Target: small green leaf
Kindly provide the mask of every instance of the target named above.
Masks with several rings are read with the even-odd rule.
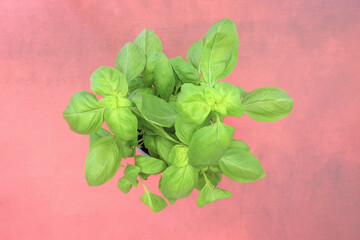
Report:
[[[206,166],[212,165],[217,163],[218,159],[223,155],[228,148],[231,142],[232,138],[234,134],[234,127],[226,125],[220,122],[217,122],[212,125],[204,127],[197,130],[194,134],[189,145],[189,163],[193,166],[200,168]]]
[[[208,182],[207,182],[201,190],[199,194],[197,199],[197,203],[198,207],[202,207],[207,204],[209,204],[217,200],[228,198],[232,196],[232,193],[225,190],[224,189],[216,188],[215,187],[212,183]]]
[[[163,161],[159,159],[154,158],[140,155],[136,155],[138,156],[135,156],[135,165],[139,167],[140,167],[140,171],[146,174],[154,175],[158,174],[162,172],[167,168],[167,164]]]
[[[175,132],[177,137],[178,137],[181,142],[187,145],[189,145],[191,139],[196,130],[202,127],[207,126],[211,124],[210,120],[207,117],[204,122],[200,125],[190,122],[188,122],[183,119],[182,118],[180,114],[178,114],[176,118],[175,127],[176,132]]]
[[[101,128],[95,133],[90,135],[89,140],[89,145],[90,147],[98,140],[103,137],[107,136],[111,136],[112,134],[108,131],[105,129]]]
[[[156,142],[157,150],[159,154],[160,157],[168,163],[168,156],[172,148],[175,144],[175,143],[164,137],[158,135],[156,138]]]
[[[263,122],[273,122],[281,119],[287,116],[291,111],[293,107],[294,102],[292,98],[284,91],[279,88],[273,87],[262,87],[264,88],[259,88],[252,91],[245,96],[243,100],[243,108],[245,113],[250,117],[255,120]]]
[[[103,113],[104,115],[104,108],[100,106],[97,99],[95,95],[89,92],[85,91],[77,91],[71,98],[66,108],[63,113],[63,116],[67,122],[71,130],[75,132],[80,134],[89,135],[97,132],[101,127],[104,120]]]
[[[158,155],[156,140],[156,134],[155,136],[144,133],[143,135],[143,139],[145,147],[149,150],[150,150],[156,155]]]
[[[188,50],[186,57],[189,63],[190,62],[200,73],[200,64],[201,56],[203,48],[203,39],[202,39],[193,43]]]
[[[173,72],[173,70],[168,59],[164,53],[160,52],[158,52],[156,56],[156,62],[153,73],[154,83],[155,87],[156,87],[159,94],[164,100],[168,101],[174,89],[175,83],[175,78]]]
[[[133,95],[132,100],[136,105],[138,109],[148,122],[164,127],[170,127],[175,124],[176,118],[176,113],[173,107],[168,103],[162,99],[153,95],[145,94],[138,94],[134,96]]]
[[[119,138],[126,141],[130,141],[136,139],[137,139],[137,120],[136,116],[127,108],[123,107],[122,108],[112,109],[106,109],[105,114],[104,113],[105,120],[111,132],[112,132]]]
[[[134,43],[142,49],[146,55],[148,55],[155,52],[161,52],[162,50],[162,45],[160,40],[158,37],[152,30],[148,29],[144,29],[136,38],[134,41]]]
[[[230,144],[229,147],[230,148],[239,148],[245,151],[248,151],[249,153],[250,149],[250,148],[247,143],[244,142],[240,140],[233,139]]]
[[[207,177],[208,181],[210,181],[213,186],[214,184],[215,188],[222,179],[222,173],[220,169],[216,166],[210,166],[209,168],[205,173]],[[196,189],[200,190],[204,187],[206,183],[206,179],[205,179],[203,174],[199,174],[198,181],[197,186],[196,184]],[[214,167],[219,169],[219,171],[215,171],[212,169],[210,169],[210,167],[214,168]]]
[[[186,83],[181,87],[181,91],[178,97],[178,101],[176,105],[178,111],[182,118],[186,121],[195,123],[199,125],[203,123],[208,116],[211,110],[210,106],[207,104],[205,96],[205,89],[200,86],[196,86],[192,84]]]
[[[232,148],[227,150],[225,154],[223,155],[219,161],[219,166],[223,173],[232,180],[244,183],[255,181],[264,177],[265,177],[265,173],[260,163],[254,155],[249,152],[244,150],[240,148]]]
[[[133,79],[139,76],[145,68],[146,58],[143,52],[138,46],[133,43],[128,43],[124,45],[124,47],[119,51],[115,64],[115,68],[119,70],[125,75],[127,82],[129,82]]]
[[[85,175],[87,182],[89,186],[98,186],[103,184],[112,178],[115,174],[120,166],[121,154],[117,144],[116,137],[114,136],[107,136],[100,139],[95,143],[91,146],[86,159],[85,168]]]
[[[148,205],[151,210],[156,213],[164,209],[167,205],[166,201],[161,197],[148,191],[149,190],[145,190],[144,194],[140,197],[141,200],[144,204]]]
[[[176,74],[180,80],[184,83],[191,83],[197,85],[199,84],[200,75],[197,70],[197,69],[193,67],[190,63],[186,62],[182,57],[176,57],[169,60]]]
[[[219,94],[222,103],[225,107],[228,115],[234,116],[237,117],[241,117],[243,114],[243,110],[241,100],[241,92],[240,88],[227,82],[218,82],[215,86],[215,88]]]
[[[124,171],[124,178],[126,178],[133,186],[137,187],[138,181],[137,179],[139,175],[140,169],[140,167],[134,165],[128,164],[127,165]]]
[[[121,150],[122,155],[122,159],[123,157],[124,159],[129,157],[133,157],[135,154],[135,149],[131,146],[130,142],[122,140],[118,138],[117,141],[118,139],[118,144]]]
[[[105,67],[103,66],[98,68],[98,69],[94,71],[91,77],[91,89],[97,94],[105,97],[106,96],[111,96],[115,94],[119,95],[120,96],[126,96],[128,89],[128,84],[125,77],[121,72],[116,69],[109,67]]]
[[[128,193],[130,190],[132,186],[132,184],[125,178],[123,177],[119,179],[118,182],[118,186],[119,190],[123,192],[124,193]]]
[[[184,145],[175,145],[171,150],[168,157],[169,161],[170,164],[177,167],[183,167],[187,165],[188,165],[189,160],[188,157],[188,147]]]
[[[238,51],[239,41],[236,26],[230,19],[226,18],[217,22],[209,29],[205,35],[204,40],[204,44],[202,52],[200,64],[201,68],[200,69],[203,77],[206,84],[212,86],[219,80],[227,76],[234,68],[236,64],[238,56]]]
[[[128,107],[132,106],[131,101],[126,98],[114,95],[115,96],[107,96],[104,98],[98,101],[100,105],[104,106],[102,107],[111,108]]]
[[[214,88],[209,86],[203,86],[205,90],[206,101],[207,103],[211,108],[211,110],[216,112],[219,113],[224,116],[228,116],[227,109],[227,108],[224,101],[224,97],[220,95],[218,91]]]
[[[166,197],[172,205],[177,199],[184,198],[190,195],[196,185],[198,177],[198,170],[189,165],[179,168],[175,166],[171,166],[166,169],[163,173],[160,180],[159,184],[159,188],[160,192]]]

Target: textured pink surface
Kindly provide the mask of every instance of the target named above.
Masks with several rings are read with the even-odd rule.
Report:
[[[197,1],[192,0],[170,1],[15,1],[1,1],[0,44],[1,131],[0,136],[0,239],[252,239],[360,239],[360,193],[359,128],[360,6],[359,1],[332,1],[328,0],[298,1]],[[88,139],[69,130],[61,114],[72,94],[80,89],[90,90],[89,76],[100,65],[113,66],[117,53],[121,46],[130,41],[144,28],[153,29],[162,40],[165,52],[169,57],[184,56],[191,43],[202,37],[211,24],[227,16],[235,21],[240,35],[239,61],[235,70],[226,80],[250,90],[264,86],[277,86],[288,92],[296,102],[293,111],[287,118],[275,123],[262,123],[253,121],[247,117],[226,119],[226,122],[237,127],[236,137],[249,143],[253,153],[258,156],[267,173],[267,177],[255,183],[243,184],[233,182],[226,178],[220,186],[232,192],[233,196],[200,209],[196,207],[196,192],[156,215],[138,200],[143,191],[140,187],[126,195],[117,190],[116,182],[121,173],[102,187],[88,187],[84,177],[84,163],[88,148]],[[148,181],[149,189],[156,192],[156,178]]]

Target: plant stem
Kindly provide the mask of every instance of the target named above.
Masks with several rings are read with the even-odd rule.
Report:
[[[139,175],[140,181],[144,188],[145,192],[148,191],[148,190],[145,185],[142,177]]]

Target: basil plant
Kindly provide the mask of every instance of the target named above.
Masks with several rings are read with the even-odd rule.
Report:
[[[223,119],[228,116],[241,117],[244,113],[256,121],[269,122],[280,120],[290,113],[294,103],[287,93],[277,87],[262,87],[248,93],[242,88],[221,80],[233,70],[237,62],[239,42],[236,26],[230,19],[226,18],[212,25],[203,38],[193,43],[187,51],[186,60],[182,57],[168,58],[162,51],[162,43],[152,30],[146,29],[137,36],[134,41],[126,44],[118,53],[114,67],[100,67],[91,74],[91,89],[96,94],[86,91],[76,92],[71,98],[63,114],[71,130],[79,134],[88,135],[90,148],[85,162],[85,176],[89,186],[98,186],[104,184],[116,174],[120,167],[124,168],[123,175],[118,181],[118,189],[126,194],[140,182],[144,189],[144,193],[140,199],[154,212],[162,211],[167,205],[165,199],[171,204],[182,198],[187,198],[195,189],[199,191],[196,204],[201,207],[214,201],[230,197],[233,193],[217,187],[223,176],[241,183],[253,182],[266,176],[259,161],[250,151],[248,144],[233,137],[235,128],[223,123]],[[159,185],[160,196],[150,192],[143,183],[151,176],[161,174]],[[121,165],[121,159],[135,157],[134,164]],[[135,148],[143,149],[144,155],[136,155]],[[104,121],[109,131],[102,128]]]

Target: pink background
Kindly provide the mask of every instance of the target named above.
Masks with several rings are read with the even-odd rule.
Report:
[[[328,0],[298,1],[200,1],[196,0],[164,1],[37,1],[3,0],[0,6],[0,65],[1,112],[0,119],[0,239],[252,239],[360,239],[360,140],[359,87],[360,55],[360,1],[332,1]],[[190,44],[201,38],[212,23],[228,16],[237,24],[240,40],[239,59],[237,67],[226,80],[250,90],[265,86],[277,86],[288,92],[295,101],[293,112],[286,119],[273,123],[256,122],[247,117],[226,119],[227,123],[236,126],[236,137],[247,142],[266,170],[267,177],[255,183],[241,184],[224,178],[220,186],[232,192],[234,196],[199,209],[196,205],[197,192],[156,215],[138,200],[143,193],[141,186],[126,195],[117,190],[117,180],[122,174],[122,170],[108,183],[100,187],[87,187],[84,175],[84,163],[88,148],[88,137],[72,133],[61,115],[72,94],[79,90],[90,90],[89,78],[93,70],[102,65],[113,66],[118,51],[126,42],[133,41],[136,35],[145,28],[153,29],[163,42],[164,51],[169,57],[184,56]],[[157,176],[147,182],[150,191],[157,192]]]

